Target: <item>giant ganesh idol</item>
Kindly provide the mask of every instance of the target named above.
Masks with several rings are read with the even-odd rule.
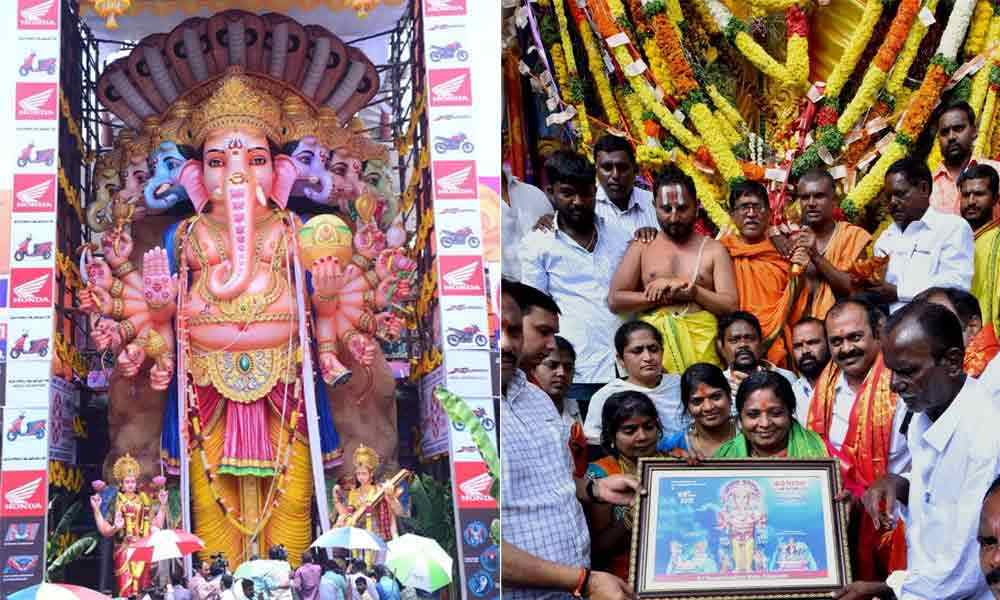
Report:
[[[140,42],[130,56],[109,65],[98,83],[98,95],[106,107],[149,142],[148,149],[186,159],[182,166],[165,170],[152,196],[188,197],[195,212],[166,229],[163,248],[135,249],[144,221],[118,222],[101,240],[102,257],[87,260],[86,307],[100,315],[94,327],[97,344],[117,353],[116,369],[126,378],[148,377],[150,390],[170,390],[162,426],[163,451],[169,457],[190,456],[189,470],[181,478],[182,498],[189,489],[191,520],[208,553],[222,552],[235,564],[278,543],[292,556],[300,556],[313,539],[312,504],[324,489],[319,462],[333,467],[343,455],[333,417],[345,435],[348,452],[363,442],[390,456],[395,454],[395,414],[389,410],[393,383],[376,338],[398,340],[402,321],[394,314],[410,300],[414,264],[400,248],[403,240],[380,230],[375,193],[353,198],[346,210],[319,216],[306,223],[286,207],[296,180],[317,181],[278,149],[299,148],[303,139],[328,148],[357,147],[352,130],[342,126],[375,95],[379,79],[369,60],[322,28],[301,25],[283,16],[228,11],[207,19],[189,19],[168,35],[154,35]],[[127,218],[148,212],[122,209],[151,195],[115,196],[112,213]],[[380,436],[362,440],[359,415],[373,413]],[[113,453],[130,450],[115,441],[122,424],[111,422]],[[158,424],[142,424],[156,438]]]

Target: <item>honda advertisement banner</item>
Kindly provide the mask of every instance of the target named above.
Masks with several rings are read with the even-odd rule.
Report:
[[[45,565],[47,474],[50,444],[65,457],[76,451],[72,442],[73,396],[61,397],[56,424],[49,412],[55,280],[56,213],[59,186],[58,141],[60,110],[59,69],[59,25],[61,5],[57,0],[12,0],[4,3],[5,16],[0,27],[0,50],[10,63],[0,78],[6,92],[5,103],[12,118],[4,119],[4,149],[0,151],[0,285],[4,293],[0,335],[5,363],[0,418],[3,430],[0,462],[0,586],[6,595],[42,581]],[[53,427],[59,431],[58,442],[52,438]]]
[[[494,202],[498,211],[500,163],[500,61],[494,49],[500,46],[500,32],[482,28],[479,24],[499,22],[500,3],[468,0],[423,0],[423,33],[425,58],[435,242],[439,287],[439,319],[443,371],[442,384],[472,406],[474,416],[496,444],[496,417],[492,403],[491,348],[496,345],[489,308],[489,282],[485,266],[499,254],[499,221],[490,216]],[[498,516],[497,500],[489,494],[493,480],[464,423],[452,422],[448,430],[459,556],[462,599],[490,599],[499,597],[496,555],[489,532],[490,525]],[[430,384],[422,387],[422,402],[429,415],[433,413]]]

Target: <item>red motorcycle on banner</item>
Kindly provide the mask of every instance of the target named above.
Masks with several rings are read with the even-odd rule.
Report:
[[[480,240],[477,236],[473,235],[471,227],[465,227],[455,231],[443,230],[440,240],[441,245],[445,248],[449,248],[453,245],[465,245],[471,248],[477,248],[480,244]]]
[[[56,68],[56,58],[39,59],[35,67],[35,62],[36,52],[31,52],[25,59],[19,70],[20,76],[26,76],[32,72],[45,72],[50,75],[54,75]]]
[[[35,152],[34,157],[31,156],[34,149],[35,144],[31,143],[23,149],[18,156],[17,163],[19,167],[24,167],[30,164],[44,163],[47,166],[53,166],[55,158],[55,149],[51,149],[39,150]]]
[[[20,437],[34,437],[37,439],[43,439],[46,434],[46,423],[45,419],[25,422],[25,416],[22,412],[19,417],[12,422],[6,434],[7,441],[15,442]],[[24,427],[22,431],[22,424]]]
[[[446,338],[448,344],[453,347],[465,343],[473,343],[478,346],[485,347],[489,342],[487,337],[481,333],[480,328],[476,325],[471,325],[462,329],[454,328],[450,328]]]
[[[14,259],[19,262],[28,257],[42,257],[47,260],[52,257],[52,242],[42,242],[31,245],[30,252],[29,247],[32,238],[29,234],[26,239],[19,244],[14,255]]]
[[[44,338],[32,340],[28,344],[28,333],[24,332],[15,342],[9,353],[12,359],[16,359],[23,355],[36,354],[40,357],[46,356],[48,351],[49,342],[49,338]],[[27,342],[28,348],[24,349]]]

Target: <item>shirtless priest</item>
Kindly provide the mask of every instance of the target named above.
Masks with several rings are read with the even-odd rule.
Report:
[[[666,372],[680,374],[690,365],[699,362],[720,363],[715,348],[716,316],[734,311],[738,305],[736,282],[731,259],[725,248],[715,240],[695,232],[694,225],[699,211],[693,180],[675,167],[670,167],[657,178],[654,188],[654,204],[661,231],[649,244],[631,244],[611,282],[608,299],[609,308],[616,313],[639,313],[639,318],[651,324],[661,332],[664,341],[663,366]]]

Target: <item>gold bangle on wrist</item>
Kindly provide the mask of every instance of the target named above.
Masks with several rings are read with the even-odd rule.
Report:
[[[123,282],[119,279],[115,278],[112,281],[109,291],[110,295],[114,298],[119,298],[123,296],[124,288]]]
[[[126,320],[120,322],[118,325],[118,329],[123,343],[129,343],[135,336],[135,329],[133,324],[130,321]]]
[[[329,352],[336,353],[337,349],[337,345],[336,342],[322,342],[318,344],[317,349],[319,353]]]
[[[124,302],[121,298],[116,298],[112,300],[112,305],[110,315],[114,320],[121,320],[124,315]]]
[[[136,270],[135,265],[128,260],[117,267],[114,268],[112,272],[115,277],[122,278],[127,275]]]

